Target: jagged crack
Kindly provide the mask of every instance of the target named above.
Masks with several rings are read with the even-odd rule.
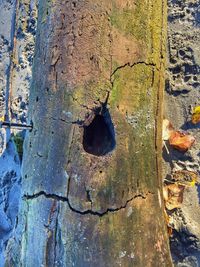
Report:
[[[112,72],[111,77],[111,79],[113,75],[119,70],[126,67],[127,66],[129,66],[131,68],[137,65],[143,64],[147,66],[156,67],[156,64],[149,62],[150,63],[143,61],[139,61],[131,64],[132,63],[128,62],[123,65],[119,66]]]
[[[101,217],[108,214],[108,213],[112,213],[117,212],[121,210],[126,208],[129,203],[138,198],[145,200],[147,198],[148,194],[153,194],[149,192],[145,195],[141,194],[137,194],[127,200],[125,204],[117,208],[108,208],[106,211],[102,212],[101,212],[90,210],[81,211],[73,207],[70,202],[68,198],[69,197],[66,197],[60,196],[56,194],[51,194],[44,192],[46,191],[41,191],[37,193],[32,195],[26,195],[26,193],[23,197],[23,199],[28,200],[30,200],[38,198],[41,196],[43,196],[48,199],[51,199],[67,203],[71,211],[81,215],[92,215]]]

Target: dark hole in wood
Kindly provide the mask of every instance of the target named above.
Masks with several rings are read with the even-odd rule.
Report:
[[[87,126],[84,126],[83,141],[83,147],[86,152],[92,154],[96,156],[103,156],[110,152],[114,149],[116,144],[115,137],[114,126],[113,126],[109,112],[108,113],[108,109],[103,115],[97,113],[91,123]]]

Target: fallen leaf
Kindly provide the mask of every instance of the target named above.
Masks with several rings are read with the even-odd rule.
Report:
[[[166,209],[164,209],[164,213],[165,219],[167,225],[167,229],[169,237],[171,237],[172,236],[173,230],[171,226],[170,225],[170,220],[169,216],[166,211]]]
[[[200,121],[200,106],[198,106],[193,109],[192,118],[192,123],[195,124],[199,123]]]
[[[185,170],[179,170],[172,173],[172,179],[176,182],[181,185],[189,186],[193,186],[197,183],[198,179],[198,174],[196,172]]]
[[[164,141],[165,141],[169,139],[171,135],[174,130],[174,129],[170,121],[166,119],[163,120],[162,137]]]
[[[169,237],[171,237],[173,233],[173,231],[172,227],[168,226],[167,227]]]
[[[176,208],[180,208],[181,204],[183,201],[183,194],[185,187],[184,185],[175,184],[172,184],[164,186],[164,190],[167,191],[167,198],[165,200],[165,205],[168,210],[172,210]]]
[[[168,188],[169,187],[165,186],[163,188],[163,197],[166,202],[168,199]]]
[[[1,116],[0,118],[0,122],[4,122],[4,116]]]
[[[185,152],[189,149],[190,149],[194,142],[195,142],[195,138],[191,135],[187,133],[184,133],[179,131],[175,131],[173,132],[172,132],[170,137],[169,140],[170,145],[176,149],[180,151]]]
[[[164,217],[167,224],[168,226],[169,222],[169,215],[167,213],[166,209],[164,209]]]

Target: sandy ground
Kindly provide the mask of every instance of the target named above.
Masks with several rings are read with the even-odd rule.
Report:
[[[168,0],[168,49],[169,57],[165,97],[165,115],[172,123],[177,130],[183,130],[192,134],[196,139],[195,145],[186,153],[178,152],[174,150],[170,150],[170,155],[164,154],[165,163],[164,166],[164,178],[170,177],[172,170],[182,169],[199,172],[200,156],[199,152],[200,146],[200,124],[194,126],[191,122],[191,111],[193,107],[200,105],[200,49],[199,45],[200,39],[200,1],[184,0]],[[171,218],[173,231],[173,235],[171,239],[171,249],[174,262],[176,266],[187,266],[196,267],[200,265],[200,188],[198,184],[197,186],[187,188],[184,193],[183,203],[181,209],[176,209],[171,213]]]
[[[35,0],[21,1],[13,0],[0,0],[0,118],[4,117],[9,121],[21,123],[27,123],[27,112],[29,91],[32,73],[32,67],[34,48],[36,25],[37,9]],[[20,191],[21,189],[21,177],[20,173],[21,165],[20,159],[13,141],[13,136],[18,134],[23,138],[25,131],[13,131],[0,129],[0,267],[4,266],[4,251],[6,242],[12,234],[12,230],[17,222],[17,216],[18,208],[21,197]]]
[[[15,224],[16,217],[18,209],[18,205],[20,197],[20,163],[19,158],[14,145],[12,141],[10,141],[10,131],[6,131],[1,128],[0,133],[1,144],[0,149],[1,158],[0,156],[0,241],[0,266],[4,266],[4,258],[3,254],[5,246],[5,244],[9,237]],[[11,55],[13,47],[13,23],[15,15],[15,1],[6,1],[2,0],[0,3],[0,62],[0,115],[1,117],[6,115],[8,110],[8,104],[9,76],[11,64]]]

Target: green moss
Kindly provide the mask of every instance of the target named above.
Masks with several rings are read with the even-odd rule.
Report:
[[[84,84],[85,85],[77,86],[73,93],[73,97],[78,100],[79,103],[82,104],[86,105],[86,103],[92,104],[94,108],[94,99],[95,101],[99,100],[102,101],[102,102],[106,100],[107,94],[108,91],[111,90],[111,86],[110,81],[107,81],[103,78],[98,81],[91,80]]]
[[[12,139],[15,144],[17,152],[21,160],[23,156],[23,142],[24,140],[20,133],[16,133],[18,134],[13,135]]]
[[[154,112],[155,104],[155,91],[157,84],[152,85],[152,71],[154,67],[143,64],[139,64],[132,67],[127,66],[117,71],[114,76],[114,80],[113,89],[111,93],[110,100],[111,110],[113,110],[113,114],[117,107],[119,112],[117,116],[118,126],[118,131],[122,133],[124,132],[128,135],[126,147],[122,149],[117,157],[116,161],[121,158],[126,158],[125,162],[118,162],[117,166],[120,166],[120,169],[116,167],[117,171],[113,176],[120,177],[126,176],[125,179],[129,179],[130,184],[132,183],[134,187],[139,187],[143,185],[148,185],[148,188],[153,188],[153,179],[149,179],[155,171],[155,160],[152,156],[155,147],[151,140],[154,140],[155,132],[154,126],[155,126]],[[133,126],[127,122],[133,120],[131,119],[134,118],[138,122]],[[135,182],[130,181],[134,175]],[[140,170],[137,166],[141,166]],[[128,166],[126,162],[129,162]]]
[[[114,83],[111,95],[111,104],[114,105],[121,105],[121,108],[125,107],[132,112],[136,110],[138,111],[138,106],[142,110],[146,100],[147,96],[147,91],[150,86],[152,77],[152,73],[151,66],[147,66],[144,64],[139,64],[132,67],[132,68],[128,66],[119,71],[115,73],[114,78]]]
[[[144,4],[138,4],[134,7],[136,8],[129,9],[127,8],[119,10],[119,8],[115,6],[110,17],[112,25],[122,32],[123,34],[130,35],[137,39],[138,40],[142,40],[146,42],[148,41],[148,24],[149,10],[146,8],[144,8]]]
[[[146,62],[152,62],[159,67],[160,61],[160,52],[162,48],[162,41],[164,41],[164,37],[166,34],[166,21],[162,19],[167,15],[162,13],[162,1],[156,0],[151,3],[145,5],[143,0],[138,0],[134,7],[130,8],[120,8],[115,5],[112,10],[110,17],[111,22],[112,26],[119,31],[123,35],[125,35],[129,38],[133,37],[133,42],[135,41],[140,42],[143,47],[142,51]],[[161,27],[163,23],[163,28]]]

